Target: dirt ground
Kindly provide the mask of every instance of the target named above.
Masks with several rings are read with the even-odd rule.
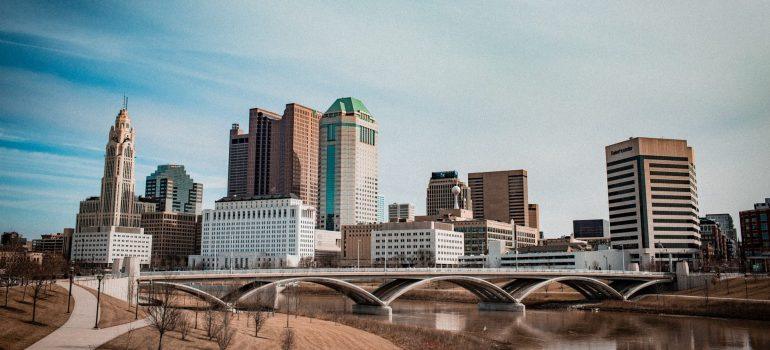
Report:
[[[296,343],[295,349],[369,349],[376,350],[399,349],[394,345],[381,337],[350,327],[336,323],[322,320],[291,316],[289,320],[290,327],[295,331]],[[232,321],[237,330],[237,334],[230,349],[245,349],[249,348],[268,349],[280,349],[282,336],[286,325],[286,314],[278,314],[268,318],[267,322],[261,331],[259,337],[254,337],[254,330],[244,312]],[[163,343],[165,349],[219,349],[214,341],[209,341],[204,329],[203,314],[199,312],[198,329],[192,329],[185,340],[181,340],[181,334],[175,331],[166,333]],[[100,347],[100,349],[143,349],[157,347],[158,333],[152,327],[147,327],[125,334]],[[192,312],[186,311],[188,318],[194,319]]]
[[[105,294],[106,293],[101,293],[99,310],[100,318],[98,324],[100,328],[105,328],[127,323],[135,321],[135,310],[129,306],[127,302],[118,299]],[[139,319],[143,318],[146,315],[140,306],[139,315]],[[98,292],[89,288],[83,287],[95,296],[96,296]]]
[[[5,288],[0,288],[0,349],[24,349],[51,333],[65,323],[69,317],[67,310],[67,290],[57,285],[52,285],[48,296],[43,295],[38,299],[36,317],[37,324],[31,324],[32,306],[32,287],[27,287],[27,293],[24,303],[22,301],[23,287],[14,287],[10,289],[8,308],[3,307],[5,300]],[[74,309],[74,297],[70,306]]]
[[[752,277],[746,278],[740,277],[720,281],[715,283],[709,284],[707,291],[705,287],[694,288],[677,292],[673,294],[699,296],[705,296],[707,294],[711,297],[724,297],[743,298],[763,300],[770,300],[770,278],[766,277]]]

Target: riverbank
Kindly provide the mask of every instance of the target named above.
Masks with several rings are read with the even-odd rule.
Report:
[[[645,295],[634,301],[607,300],[594,303],[588,303],[579,305],[574,308],[585,310],[593,310],[661,314],[712,317],[767,321],[770,317],[770,302],[758,300],[710,298],[695,297],[691,296],[685,297],[677,295]]]
[[[395,350],[399,348],[391,342],[381,337],[356,328],[324,320],[292,315],[289,319],[289,327],[294,331],[295,339],[294,349],[353,349],[376,350]],[[280,314],[267,318],[265,325],[259,333],[259,337],[255,337],[253,323],[245,312],[233,316],[232,325],[236,332],[229,349],[281,349],[284,332],[286,325],[286,314]],[[201,312],[198,316],[198,327],[191,329],[183,341],[178,331],[170,331],[163,337],[163,344],[165,349],[180,349],[184,348],[205,349],[220,349],[215,341],[209,340],[204,329],[204,317]],[[141,350],[157,348],[158,332],[151,327],[145,327],[125,334],[99,347],[99,349],[130,350]],[[186,315],[194,323],[194,317],[192,312],[186,311]]]
[[[0,299],[0,349],[24,349],[53,332],[67,321],[70,316],[67,312],[67,290],[57,285],[51,285],[48,293],[42,293],[37,302],[36,323],[31,323],[31,318],[33,305],[30,293],[34,292],[32,287],[27,287],[26,294],[22,301],[23,287],[11,287],[8,297],[8,307],[3,307],[5,300],[5,288],[1,288]],[[74,307],[74,299],[70,307]]]

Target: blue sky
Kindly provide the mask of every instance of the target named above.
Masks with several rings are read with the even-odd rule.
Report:
[[[571,219],[607,217],[604,146],[634,136],[686,138],[695,149],[702,213],[737,212],[769,196],[770,70],[770,3],[755,1],[717,2],[467,2],[212,2],[1,2],[0,6],[0,230],[17,230],[31,237],[74,226],[79,200],[99,192],[103,151],[110,126],[126,93],[137,134],[137,193],[144,193],[144,178],[160,163],[184,164],[195,180],[204,183],[206,208],[226,192],[227,133],[231,122],[247,123],[248,108],[260,107],[280,112],[289,101],[324,110],[338,97],[353,96],[361,98],[380,123],[380,188],[387,202],[413,202],[421,214],[430,171],[455,170],[467,172],[527,168],[531,201],[540,204],[542,225],[548,236],[571,232]]]

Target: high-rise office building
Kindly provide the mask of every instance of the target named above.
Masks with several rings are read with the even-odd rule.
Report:
[[[188,256],[200,254],[201,228],[201,215],[190,213],[166,212],[148,212],[142,214],[141,224],[145,234],[152,236],[151,266],[156,269],[167,270],[188,266]]]
[[[716,222],[719,226],[721,231],[729,238],[733,240],[737,240],[737,231],[734,225],[733,219],[731,215],[726,213],[724,214],[707,214],[705,217]]]
[[[376,120],[360,100],[350,97],[337,99],[324,114],[320,124],[319,140],[320,145],[319,192],[319,228],[328,230],[339,231],[342,225],[351,225],[359,223],[373,223],[377,221],[377,198],[379,194],[377,140],[378,142],[378,126]]]
[[[145,197],[156,201],[157,205],[156,211],[165,212],[178,212],[200,214],[202,209],[203,191],[203,184],[194,182],[192,178],[187,174],[183,165],[168,164],[158,166],[157,170],[150,175],[146,177],[145,193]]]
[[[573,230],[572,237],[579,240],[610,240],[610,225],[608,220],[600,219],[585,219],[583,220],[573,220]]]
[[[535,228],[539,231],[541,230],[540,223],[540,209],[538,204],[529,203],[528,206],[528,219],[529,227]]]
[[[656,261],[665,264],[681,260],[691,261],[699,255],[700,243],[697,186],[693,149],[683,140],[648,138],[632,138],[606,147],[606,158],[611,242],[614,248],[629,250],[632,262],[639,263],[641,269],[650,269]]]
[[[284,113],[280,120],[273,119],[271,141],[272,143],[270,161],[269,193],[286,195],[293,194],[302,199],[305,204],[318,208],[318,137],[321,114],[315,110],[295,103],[286,104]]]
[[[468,182],[471,189],[471,196],[473,204],[473,217],[479,219],[489,219],[504,222],[514,220],[516,225],[530,226],[529,215],[527,170],[509,170],[507,171],[477,172],[468,174]]]
[[[751,271],[758,272],[766,272],[770,271],[770,231],[769,227],[770,223],[768,217],[770,217],[770,198],[766,198],[765,202],[755,204],[753,210],[740,211],[739,215],[743,250]]]
[[[470,189],[459,177],[457,171],[441,171],[439,172],[433,172],[429,181],[426,193],[426,215],[430,216],[439,215],[440,209],[453,209],[455,198],[452,192],[453,186],[458,186],[461,190],[458,196],[458,203],[459,209],[464,209],[471,210],[472,206]]]
[[[115,258],[138,257],[141,264],[148,264],[152,245],[152,236],[146,235],[140,227],[141,214],[147,207],[143,201],[137,201],[134,193],[135,179],[135,150],[134,146],[135,134],[125,104],[116,117],[114,124],[110,129],[105,154],[105,161],[100,196],[89,198],[81,202],[80,211],[77,216],[76,231],[73,235],[71,256],[73,260],[87,260],[100,264],[112,264]]]
[[[233,123],[229,133],[228,179],[227,192],[227,196],[245,196],[248,194],[247,189],[249,150],[249,135],[241,129],[239,124]]]
[[[415,217],[414,212],[414,205],[410,203],[393,203],[388,205],[388,221],[390,222],[407,221],[405,222],[414,221]]]

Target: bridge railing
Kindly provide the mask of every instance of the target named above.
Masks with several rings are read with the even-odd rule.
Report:
[[[251,274],[300,275],[316,275],[320,273],[368,273],[387,274],[410,273],[456,273],[479,274],[492,274],[496,273],[507,274],[573,274],[607,276],[627,276],[668,277],[674,274],[666,272],[608,270],[562,269],[539,269],[517,268],[386,268],[290,268],[288,269],[240,269],[208,270],[168,271],[141,271],[142,276],[174,276],[197,275]]]

